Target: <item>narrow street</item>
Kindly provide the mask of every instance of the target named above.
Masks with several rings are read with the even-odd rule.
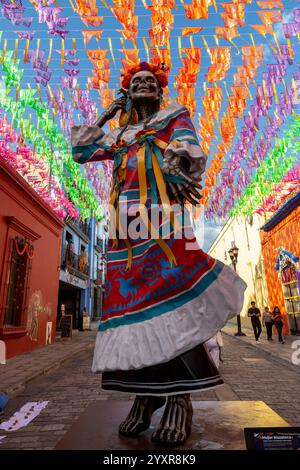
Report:
[[[19,456],[21,464],[49,464],[72,455],[76,464],[112,464],[99,458],[106,453],[132,452],[134,462],[144,463],[142,453],[175,450],[167,464],[180,463],[173,455],[195,452],[193,464],[203,467],[212,450],[237,451],[231,461],[240,464],[239,455],[256,468],[265,459],[269,469],[271,452],[256,453],[251,450],[278,450],[275,459],[300,448],[300,0],[30,0],[0,0],[0,460],[1,470]]]
[[[10,401],[4,412],[0,416],[3,422],[28,401],[49,400],[48,406],[26,427],[12,433],[0,431],[0,435],[8,436],[0,442],[0,450],[9,449],[53,449],[57,443],[90,403],[96,400],[126,400],[134,398],[125,394],[103,392],[100,388],[100,377],[91,373],[92,350],[87,350],[65,362],[58,368],[46,375],[42,375],[32,381]],[[273,360],[267,360],[263,351],[224,333],[223,361],[221,369],[226,385],[214,391],[209,391],[192,395],[194,400],[262,400],[292,425],[300,426],[300,374],[295,370]],[[95,418],[101,420],[101,416]]]

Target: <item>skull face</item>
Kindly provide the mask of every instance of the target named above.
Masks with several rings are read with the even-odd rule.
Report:
[[[140,71],[133,75],[130,84],[129,90],[128,92],[133,102],[136,101],[143,101],[141,100],[150,101],[156,101],[160,99],[161,90],[157,80],[154,74],[149,71]]]

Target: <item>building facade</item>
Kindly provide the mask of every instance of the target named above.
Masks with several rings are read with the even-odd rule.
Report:
[[[9,358],[33,349],[53,342],[55,338],[60,259],[61,249],[61,235],[64,225],[51,208],[50,209],[31,187],[16,171],[0,160],[0,280],[0,340],[5,342],[6,350],[6,357]]]
[[[81,313],[84,307],[89,311],[90,270],[89,255],[89,248],[91,236],[91,225],[89,221],[83,223],[80,219],[71,222],[67,222],[62,235],[62,244],[59,283],[58,308],[57,313],[57,326],[59,329],[62,315],[72,315],[72,329],[79,329],[81,326]]]
[[[59,330],[60,320],[62,315],[72,315],[72,325],[73,329],[81,329],[81,317],[84,306],[89,314],[91,320],[96,320],[101,316],[104,284],[105,280],[106,266],[107,233],[108,231],[105,219],[99,222],[92,218],[85,221],[77,220],[67,222],[62,235],[62,245],[60,269],[59,282],[59,291],[57,317],[57,324]]]
[[[242,279],[246,282],[247,286],[245,293],[243,309],[240,313],[243,318],[243,324],[250,326],[250,321],[247,316],[248,309],[252,300],[256,301],[256,303],[261,310],[266,306],[269,306],[269,296],[264,266],[265,262],[261,246],[259,229],[264,224],[264,219],[256,213],[251,218],[241,217],[237,219],[230,218],[224,226],[209,250],[210,255],[226,264],[233,266],[229,255],[229,251],[234,242],[238,250],[238,257],[236,267],[237,272]]]
[[[93,300],[93,307],[91,311],[93,315],[92,317],[94,320],[99,319],[102,313],[103,298],[106,275],[107,265],[107,256],[108,234],[108,222],[106,217],[101,220],[102,221],[95,222],[95,228],[94,251],[93,273],[92,277],[93,281],[93,287],[94,291],[91,296]]]
[[[260,232],[263,256],[265,260],[265,269],[271,309],[277,305],[283,314],[284,320],[284,334],[300,334],[300,276],[299,269],[300,247],[300,192],[284,204],[273,216],[267,223],[263,225]]]

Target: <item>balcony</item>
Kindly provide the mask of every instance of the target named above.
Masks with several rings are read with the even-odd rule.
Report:
[[[103,273],[102,269],[97,269],[95,277],[95,283],[100,286],[102,285],[102,273]]]
[[[91,233],[91,227],[89,223],[85,222],[84,223],[81,219],[75,220],[68,222],[68,224],[81,238],[82,238],[88,243],[90,239]]]
[[[72,274],[76,275],[76,276],[85,280],[89,277],[89,265],[86,254],[83,252],[79,255],[78,255],[72,251],[69,244],[65,244],[63,248],[63,253],[61,266],[63,270],[67,269]]]
[[[103,251],[103,240],[99,237],[97,235],[96,240],[95,247],[98,252],[102,253]]]

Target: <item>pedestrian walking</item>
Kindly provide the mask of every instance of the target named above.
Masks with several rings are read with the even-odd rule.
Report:
[[[79,323],[79,331],[84,331],[83,325],[84,321],[84,317],[88,316],[88,312],[86,307],[84,306],[82,310],[81,311]]]
[[[250,317],[254,333],[255,339],[257,344],[259,344],[259,338],[262,330],[260,318],[261,317],[261,313],[259,309],[256,305],[255,301],[251,301],[251,306],[248,310],[248,317]]]
[[[273,325],[272,314],[269,309],[270,308],[266,306],[263,313],[263,323],[266,328],[268,342],[273,340],[272,335],[272,329]]]
[[[285,344],[284,343],[282,335],[283,323],[283,318],[278,306],[275,306],[272,315],[272,319],[277,330],[278,334],[278,340],[281,344]]]

